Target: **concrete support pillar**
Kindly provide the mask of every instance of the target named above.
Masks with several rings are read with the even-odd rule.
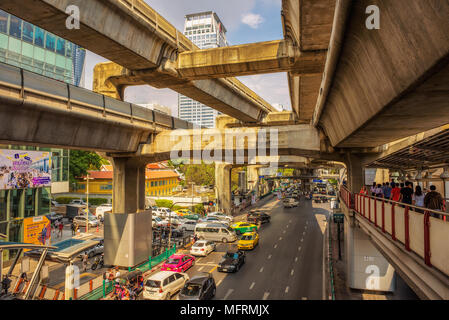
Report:
[[[349,153],[346,155],[346,159],[345,163],[347,167],[347,185],[350,191],[358,193],[364,184],[364,172],[361,159],[359,156]]]
[[[247,170],[248,192],[249,191],[254,191],[255,197],[259,197],[259,171],[260,167],[258,166],[249,166],[248,165]]]
[[[232,165],[228,164],[220,163],[215,163],[215,176],[216,190],[216,194],[218,205],[218,209],[223,212],[229,214],[231,213],[232,204],[231,189],[231,177]]]
[[[112,162],[114,171],[113,184],[113,213],[136,213],[145,210],[145,171],[146,163],[132,158],[114,158]]]

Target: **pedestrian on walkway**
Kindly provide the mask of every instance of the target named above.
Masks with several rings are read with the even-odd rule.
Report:
[[[401,196],[400,189],[396,183],[392,182],[391,187],[392,187],[390,199],[389,197],[389,201],[390,200],[397,202],[399,202],[400,196]]]
[[[72,236],[76,235],[75,222],[72,221],[71,225],[72,235]]]
[[[362,195],[368,195],[368,192],[366,186],[362,186],[362,187],[359,193]]]
[[[415,191],[412,198],[412,204],[415,206],[420,207],[424,207],[424,200],[425,196],[421,189],[421,188],[418,184],[415,189]],[[424,212],[420,209],[415,209],[417,212],[422,213]]]
[[[373,183],[370,189],[371,196],[375,196],[376,192],[375,194],[375,190],[377,186],[376,182],[373,182]]]
[[[390,186],[389,182],[386,182],[383,187],[383,192],[384,198],[389,199],[391,195],[391,192],[392,188]]]
[[[9,286],[10,288],[11,281],[8,276],[9,275],[5,275],[3,280],[2,281],[2,290],[4,291],[3,293],[4,295],[8,294]]]
[[[86,272],[87,271],[88,261],[88,256],[87,252],[84,252],[83,259],[82,257],[83,268],[83,272]]]
[[[384,195],[383,194],[382,185],[380,184],[379,183],[375,189],[374,188],[375,196],[379,198],[383,198]]]
[[[118,285],[119,281],[119,278],[121,274],[119,270],[119,268],[117,265],[115,269],[116,270],[115,273],[115,281]]]
[[[401,195],[400,202],[411,205],[412,203],[413,190],[413,186],[411,182],[407,181],[406,180],[405,187],[401,189]]]
[[[58,225],[59,235],[60,238],[62,238],[64,225],[62,221],[60,221]]]
[[[432,184],[430,187],[430,192],[426,194],[425,198],[424,199],[424,204],[426,208],[436,210],[441,210],[444,204],[443,199],[440,193],[436,191],[436,187]],[[430,214],[431,216],[436,218],[440,218],[440,215],[431,212]]]

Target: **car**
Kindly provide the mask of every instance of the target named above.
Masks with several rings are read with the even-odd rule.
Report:
[[[258,229],[257,225],[246,222],[239,222],[232,224],[230,227],[238,234],[243,234],[247,232],[255,231],[259,230]]]
[[[186,215],[182,217],[189,220],[193,220],[198,221],[200,218],[201,217],[197,214],[189,214],[191,215]]]
[[[96,208],[95,214],[97,218],[101,220],[103,217],[104,219],[104,213],[108,212],[112,212],[112,204],[102,204]]]
[[[230,222],[226,220],[223,220],[217,217],[213,216],[208,216],[208,217],[200,219],[199,222],[205,223],[209,222],[218,223],[225,224],[223,225],[229,226]]]
[[[184,254],[173,254],[165,261],[161,268],[161,271],[165,271],[184,272],[194,265],[195,263],[195,259],[193,256]]]
[[[321,199],[322,203],[327,203],[328,202],[328,198],[326,196],[322,196]]]
[[[60,207],[63,205],[54,200],[51,200],[51,205],[55,207]]]
[[[164,226],[169,226],[171,225],[177,228],[179,226],[182,224],[180,220],[176,218],[170,217],[172,218],[166,218],[162,219],[161,225],[162,224]]]
[[[210,253],[214,251],[215,251],[216,247],[215,242],[208,240],[197,240],[192,246],[190,250],[190,254],[194,256],[206,256]]]
[[[238,243],[238,249],[241,250],[249,250],[254,249],[257,244],[258,246],[259,240],[259,236],[257,232],[246,232],[248,233],[244,233]]]
[[[85,252],[86,252],[88,256],[88,258],[91,258],[97,255],[104,253],[104,243],[102,240],[101,242],[94,246],[82,252],[79,256],[81,259]]]
[[[56,212],[51,212],[50,214],[46,215],[46,216],[50,221],[53,226],[56,221],[62,222],[63,220],[63,216],[60,214],[54,213]]]
[[[198,223],[195,227],[194,234],[201,240],[221,241],[221,242],[225,243],[229,242],[233,242],[237,239],[237,235],[234,229],[231,228],[222,223]]]
[[[180,209],[175,212],[180,216],[190,215],[192,214],[191,210],[187,209]]]
[[[156,216],[152,216],[152,226],[153,228],[164,225],[163,221],[160,217]]]
[[[220,220],[224,220],[229,222],[233,222],[234,218],[233,217],[220,212],[212,212],[207,215],[207,217],[216,217]]]
[[[77,216],[73,218],[73,222],[77,224],[79,226],[86,226],[86,217],[85,215],[83,216]],[[88,218],[89,221],[88,222],[89,227],[96,227],[99,225],[99,221],[95,216],[91,215],[89,215]]]
[[[299,204],[300,203],[293,198],[286,198],[283,200],[283,204],[284,208],[288,208],[297,207]]]
[[[150,276],[145,282],[142,298],[152,300],[168,300],[185,286],[185,283],[190,280],[189,276],[185,273],[174,272],[170,271],[160,271]]]
[[[269,223],[271,220],[271,216],[265,213],[258,211],[253,211],[247,214],[247,222],[254,223],[252,224],[265,223]]]
[[[215,296],[216,292],[216,285],[212,274],[208,273],[201,273],[194,276],[189,280],[185,284],[178,296],[178,300],[207,300],[211,299]]]
[[[245,254],[243,251],[239,250],[231,250],[229,251],[228,251],[223,255],[221,260],[218,265],[217,270],[220,272],[237,272],[242,266],[245,262]]]
[[[70,204],[82,205],[86,205],[86,202],[80,199],[75,199],[71,201]]]
[[[182,230],[173,226],[171,226],[171,237],[174,238],[182,237],[184,234]],[[170,235],[170,230],[168,226],[164,225],[155,227],[155,230],[157,230],[160,232],[161,232],[168,237],[169,233]]]
[[[179,228],[185,232],[186,231],[194,231],[195,229],[196,223],[197,225],[196,221],[190,220],[186,220],[188,221],[184,221],[181,225],[180,223]]]

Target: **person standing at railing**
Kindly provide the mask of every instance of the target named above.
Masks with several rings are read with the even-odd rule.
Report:
[[[432,184],[430,187],[430,192],[427,193],[424,199],[424,204],[426,208],[436,210],[441,210],[443,206],[443,199],[440,193],[436,191],[436,187]],[[441,217],[437,214],[432,212],[429,214],[433,217],[437,218]]]
[[[424,207],[424,200],[425,196],[420,186],[418,184],[415,189],[415,191],[412,197],[412,204],[415,206],[420,207]],[[417,212],[422,213],[424,212],[420,209],[415,209]]]
[[[373,182],[373,184],[370,189],[371,196],[375,196],[376,194],[376,190],[377,186],[376,182]]]
[[[374,190],[375,196],[379,198],[381,198],[385,195],[383,195],[382,185],[380,184],[378,184],[376,188]]]
[[[401,194],[400,189],[396,183],[392,182],[391,187],[392,187],[390,199],[389,197],[389,201],[390,200],[398,202],[400,198]]]
[[[366,187],[367,186],[362,186],[362,187],[359,193],[363,195],[368,195],[368,191]]]
[[[401,188],[401,193],[400,202],[411,205],[412,203],[413,190],[412,183],[408,181],[407,181],[404,188]]]
[[[389,199],[391,195],[391,192],[392,188],[390,186],[389,182],[385,182],[387,183],[384,183],[384,185],[382,189],[383,191],[384,198]]]

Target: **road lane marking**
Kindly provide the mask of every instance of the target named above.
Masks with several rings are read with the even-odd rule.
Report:
[[[306,224],[308,224],[308,221],[306,221]]]
[[[294,273],[294,270],[292,268],[291,273],[291,277]]]
[[[301,246],[299,246],[298,249],[299,252],[301,250]]]
[[[203,266],[199,268],[198,271],[200,271],[204,269],[204,266]]]
[[[265,292],[262,300],[267,300],[267,299],[270,294],[269,292]]]
[[[267,259],[271,259],[272,255],[270,254]]]
[[[293,220],[289,220],[289,223],[293,222],[291,221]]]
[[[265,267],[262,267],[259,272],[263,272],[264,268]]]
[[[284,234],[287,232],[284,230],[283,233]]]
[[[298,260],[298,257],[295,257],[295,262],[299,261]]]
[[[285,290],[285,293],[288,293],[289,289],[289,286],[287,286]]]
[[[303,234],[304,235],[307,233],[304,231]]]
[[[287,228],[290,226],[287,224],[286,227]]]
[[[218,265],[217,265],[208,272],[211,273],[216,269],[217,269]]]
[[[235,289],[229,289],[225,296],[224,296],[223,300],[226,300],[229,296],[234,290]]]
[[[304,239],[302,237],[300,241],[303,242]]]
[[[280,242],[282,239],[282,237],[280,237],[279,240]]]
[[[255,282],[252,282],[251,287],[250,285],[249,290],[252,290],[255,284]]]
[[[217,287],[222,283],[223,279],[219,280],[216,284],[216,288]]]
[[[275,243],[274,248],[277,248],[277,244],[276,245]]]

